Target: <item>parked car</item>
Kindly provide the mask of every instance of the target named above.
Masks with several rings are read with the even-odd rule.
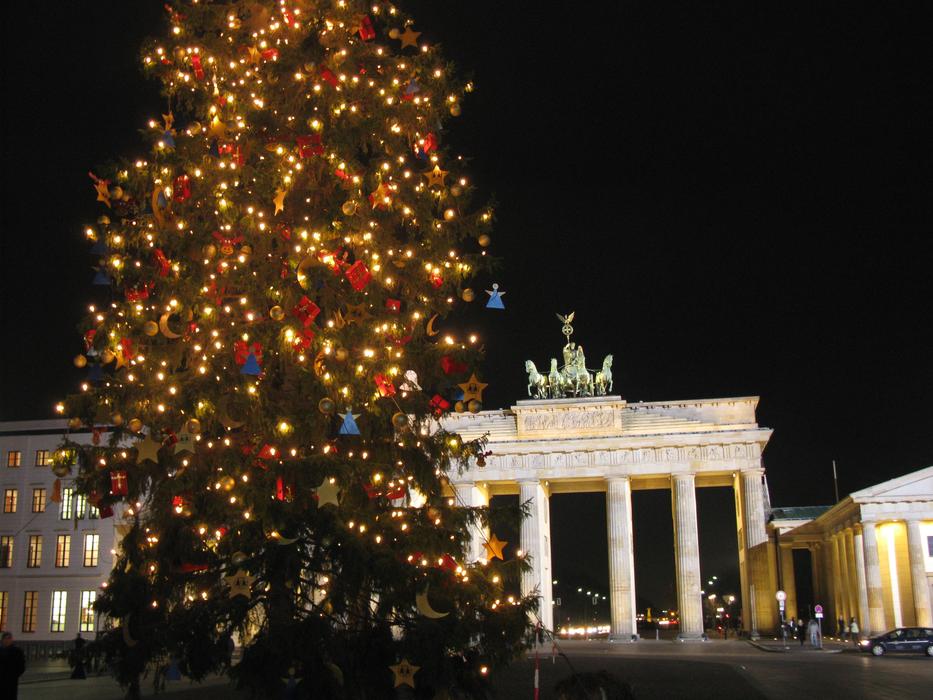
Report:
[[[881,656],[887,653],[903,652],[924,653],[929,657],[933,657],[933,629],[927,628],[911,627],[909,628],[898,628],[883,634],[861,641],[862,650],[869,651],[876,656]]]

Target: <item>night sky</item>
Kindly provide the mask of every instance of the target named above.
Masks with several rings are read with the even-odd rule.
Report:
[[[443,44],[445,52],[478,86],[443,138],[472,161],[473,180],[495,201],[498,220],[492,250],[503,262],[495,277],[478,281],[478,300],[494,280],[505,293],[505,312],[486,311],[478,301],[466,321],[486,339],[487,408],[507,407],[525,396],[524,359],[544,363],[564,342],[554,313],[576,310],[575,339],[585,346],[591,365],[613,352],[616,390],[631,401],[760,395],[759,422],[776,430],[764,458],[774,505],[831,504],[831,459],[837,459],[841,494],[933,464],[933,362],[931,356],[930,208],[929,113],[920,106],[928,87],[928,38],[919,3],[736,3],[590,2],[555,11],[543,2],[399,2],[414,13],[423,39]],[[0,412],[6,420],[49,417],[53,403],[74,388],[80,376],[70,359],[82,349],[75,327],[91,291],[92,270],[81,228],[99,215],[86,172],[118,156],[144,153],[137,131],[163,108],[155,83],[144,82],[136,56],[142,37],[161,31],[162,0],[100,1],[92,3],[14,3],[4,10],[2,75],[3,90],[2,323]],[[603,499],[597,494],[552,499],[555,574],[564,589],[581,585],[608,591]],[[640,602],[664,608],[675,603],[669,492],[653,491],[634,496],[637,586]],[[698,494],[704,578],[717,574],[737,591],[732,495],[728,490],[706,489]]]

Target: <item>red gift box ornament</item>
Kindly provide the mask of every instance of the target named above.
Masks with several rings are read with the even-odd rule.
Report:
[[[385,305],[387,310],[393,313],[400,313],[401,305],[401,301],[396,299],[388,298]]]
[[[275,459],[278,454],[277,448],[272,445],[268,444],[264,444],[262,448],[259,451],[257,455],[259,459]]]
[[[290,499],[291,495],[291,491],[290,487],[286,485],[282,477],[280,476],[276,478],[276,487],[275,498],[279,501],[285,501]]]
[[[320,308],[306,296],[302,296],[299,302],[292,310],[292,314],[301,321],[303,326],[307,328],[312,325],[315,319],[320,313]]]
[[[191,62],[195,75],[198,80],[203,80],[205,76],[201,61],[201,58],[199,54],[196,53],[191,56]]]
[[[364,41],[369,41],[375,38],[376,34],[371,21],[367,14],[360,19],[359,36]]]
[[[309,158],[315,155],[322,155],[324,152],[324,147],[322,142],[322,138],[320,134],[312,134],[303,136],[297,136],[295,140],[298,147],[299,156],[304,159]]]
[[[151,292],[154,286],[153,282],[148,282],[140,286],[125,288],[124,293],[126,302],[138,302],[148,299]]]
[[[111,484],[110,493],[111,495],[122,496],[128,495],[128,485],[127,472],[122,470],[117,470],[110,473]]]
[[[279,56],[279,51],[275,48],[269,48],[264,50],[260,54],[263,60],[277,60]]]
[[[361,260],[358,260],[347,269],[345,274],[351,285],[357,291],[362,291],[367,285],[371,281],[372,277],[366,266]]]
[[[176,177],[173,184],[173,199],[177,202],[181,203],[188,199],[191,195],[190,177],[185,174],[183,174]]]
[[[390,397],[396,395],[396,388],[386,376],[382,374],[377,374],[374,378],[378,392],[381,397]]]
[[[339,83],[337,76],[328,68],[324,67],[321,71],[321,78],[327,82],[333,87],[337,87]]]
[[[439,416],[450,408],[450,403],[438,394],[435,394],[429,403],[435,414]]]
[[[446,355],[441,358],[441,366],[444,373],[448,375],[453,374],[458,374],[467,371],[467,366],[465,363],[459,362],[448,355]]]
[[[157,248],[153,250],[153,257],[155,262],[158,267],[158,274],[163,277],[167,276],[169,271],[171,268],[171,264],[169,260],[161,249]]]
[[[293,348],[296,351],[301,352],[307,350],[310,346],[315,336],[314,332],[309,330],[305,330],[297,334],[296,334],[292,342]]]

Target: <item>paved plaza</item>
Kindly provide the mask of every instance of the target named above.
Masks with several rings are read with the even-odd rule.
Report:
[[[574,670],[578,672],[606,671],[630,683],[638,700],[688,698],[692,700],[733,698],[782,700],[789,698],[900,700],[927,697],[933,682],[933,660],[919,655],[876,658],[849,649],[830,640],[822,651],[790,644],[785,652],[782,643],[764,639],[756,645],[740,640],[681,643],[669,641],[644,640],[635,644],[610,644],[604,641],[582,641],[560,642],[560,653],[552,659],[549,646],[539,650],[541,700],[555,698],[554,685]],[[70,700],[116,700],[123,696],[115,683],[107,677],[92,677],[85,681],[68,680],[66,667],[62,664],[30,669],[20,686],[21,700],[49,700],[66,697]],[[534,658],[532,653],[496,679],[497,697],[518,700],[533,697]],[[175,700],[190,698],[236,700],[247,696],[232,691],[225,679],[215,678],[199,686],[186,681],[169,683],[166,692]],[[150,682],[143,685],[146,698],[154,695]]]

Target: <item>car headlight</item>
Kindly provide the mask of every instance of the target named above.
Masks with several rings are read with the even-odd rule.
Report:
[[[871,644],[870,640],[863,640],[860,642],[861,646],[868,646]]]

